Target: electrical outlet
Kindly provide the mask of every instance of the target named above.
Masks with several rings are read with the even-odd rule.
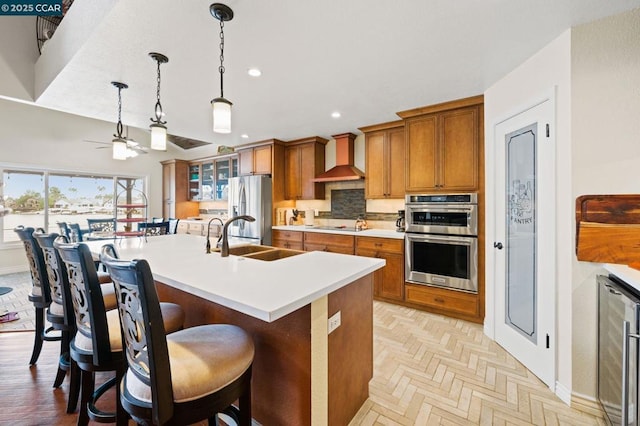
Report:
[[[338,312],[328,319],[328,334],[330,334],[331,333],[341,325],[341,311],[338,311]]]

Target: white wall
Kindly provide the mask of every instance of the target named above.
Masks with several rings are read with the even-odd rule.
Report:
[[[640,60],[640,8],[636,10],[574,28],[572,34],[572,186],[572,200],[581,195],[590,194],[640,193]],[[572,256],[573,279],[572,283],[573,303],[573,393],[595,397],[597,382],[592,372],[596,371],[597,313],[597,299],[595,275],[604,271],[598,264],[579,262]]]
[[[38,57],[38,53],[36,37],[36,16],[0,16],[0,95],[28,101],[34,100],[34,65]]]
[[[557,354],[556,392],[567,402],[572,383],[571,367],[572,363],[571,332],[571,272],[570,268],[572,248],[571,231],[573,204],[571,200],[571,120],[570,74],[571,32],[568,30],[521,65],[492,86],[484,93],[485,111],[486,215],[486,303],[485,332],[492,338],[494,334],[494,325],[496,320],[493,315],[494,305],[494,250],[493,246],[495,229],[494,221],[495,183],[493,174],[494,166],[494,125],[541,101],[548,92],[555,89],[556,97],[556,127],[557,191],[556,200],[557,212],[556,216],[557,232],[557,268],[556,273],[557,301],[556,314],[558,327],[556,336]]]
[[[179,158],[182,154],[172,147],[166,152],[152,151],[148,154],[124,161],[112,160],[110,149],[96,149],[98,145],[82,141],[89,140],[110,142],[115,132],[115,124],[45,109],[26,104],[0,99],[0,116],[2,120],[0,131],[0,164],[7,165],[92,173],[123,174],[146,177],[148,182],[149,216],[162,216],[162,168],[160,161],[171,158]],[[0,274],[26,268],[26,259],[22,248],[9,250],[0,248]],[[149,132],[131,128],[129,136],[139,142],[148,144]]]

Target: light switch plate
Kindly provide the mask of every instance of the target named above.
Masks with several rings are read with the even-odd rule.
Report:
[[[328,334],[330,334],[331,333],[341,325],[341,311],[338,311],[338,312],[328,319]]]

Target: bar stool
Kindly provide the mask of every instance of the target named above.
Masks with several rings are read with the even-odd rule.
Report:
[[[122,406],[138,424],[183,425],[209,419],[209,424],[217,424],[217,413],[226,413],[240,425],[251,425],[251,372],[255,346],[250,336],[238,326],[222,324],[197,326],[170,333],[159,319],[163,317],[150,268],[146,260],[123,261],[114,259],[104,249],[100,257],[115,283],[128,366],[121,385],[120,395]],[[239,409],[231,405],[239,399]]]
[[[97,273],[89,248],[85,244],[54,241],[54,246],[57,250],[66,268],[66,276],[73,304],[77,332],[70,343],[72,378],[80,376],[81,404],[78,419],[78,425],[86,425],[90,419],[101,423],[114,421],[118,424],[126,425],[128,416],[120,402],[120,385],[116,386],[116,413],[103,412],[96,407],[96,402],[113,384],[119,384],[126,369],[126,363],[122,348],[122,337],[120,331],[120,322],[117,309],[106,311]],[[162,303],[162,313],[163,325],[169,330],[175,331],[181,329],[184,321],[184,312],[180,306],[172,303]],[[115,378],[109,380],[95,390],[94,373],[100,371],[115,371]]]
[[[34,365],[37,361],[41,352],[42,346],[44,341],[59,341],[63,338],[58,334],[52,334],[54,328],[50,327],[45,330],[45,309],[49,308],[51,301],[50,288],[45,270],[44,258],[42,252],[33,236],[34,228],[30,227],[19,226],[14,229],[19,238],[23,242],[30,269],[32,284],[32,290],[28,297],[29,301],[33,303],[35,310],[35,335],[34,344],[30,360],[28,365]],[[41,227],[37,229],[44,232]]]
[[[50,290],[51,303],[46,312],[47,321],[51,324],[53,329],[61,331],[61,345],[58,372],[53,386],[56,388],[60,386],[69,368],[69,345],[70,339],[75,333],[72,309],[69,313],[67,309],[68,304],[64,302],[65,296],[67,299],[71,296],[63,294],[64,288],[58,265],[59,264],[57,253],[53,246],[53,241],[59,236],[57,233],[47,234],[38,231],[34,231],[33,235],[38,247],[42,252]]]

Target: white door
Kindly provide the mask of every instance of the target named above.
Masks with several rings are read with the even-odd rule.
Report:
[[[555,175],[554,103],[552,96],[537,105],[496,125],[495,130],[495,171],[496,177],[495,234],[495,333],[496,341],[553,390],[555,379],[555,320],[556,316],[555,293]]]

